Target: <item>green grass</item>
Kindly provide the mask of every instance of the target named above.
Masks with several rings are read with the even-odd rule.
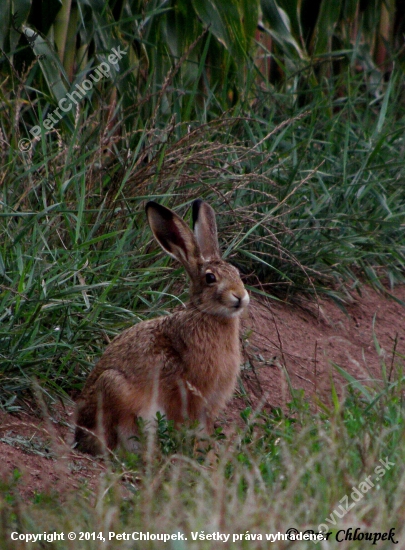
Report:
[[[195,435],[189,431],[177,432],[161,418],[157,437],[147,441],[142,455],[127,455],[112,462],[101,477],[95,493],[84,486],[72,495],[39,494],[23,502],[17,493],[21,478],[17,470],[10,479],[2,481],[0,501],[1,530],[0,543],[5,550],[16,547],[10,542],[10,532],[31,533],[75,532],[102,533],[107,540],[101,545],[99,540],[82,541],[71,546],[66,541],[54,543],[56,548],[160,548],[163,542],[108,541],[108,532],[122,533],[143,532],[172,534],[181,532],[189,540],[168,542],[169,548],[213,548],[217,543],[208,540],[193,542],[191,532],[230,534],[230,541],[220,544],[227,548],[269,548],[265,534],[285,533],[292,526],[301,531],[330,528],[330,548],[363,549],[365,542],[336,542],[337,532],[352,527],[365,532],[388,532],[395,527],[396,540],[403,541],[405,432],[403,403],[404,381],[400,360],[396,364],[390,383],[369,383],[367,387],[346,387],[346,400],[317,412],[309,401],[297,396],[290,404],[288,415],[277,409],[270,414],[255,413],[248,409],[243,412],[244,426],[226,437],[218,431],[214,443],[216,461],[203,450],[195,454]],[[281,541],[271,544],[278,548],[292,547],[298,543]],[[313,542],[300,542],[299,548],[313,548]],[[264,540],[249,540],[248,535],[261,534]],[[384,543],[377,548],[392,548],[391,543]],[[232,543],[233,535],[241,536]],[[371,483],[364,486],[367,477]]]
[[[87,373],[113,336],[135,322],[167,311],[186,298],[184,273],[176,264],[157,252],[145,220],[144,203],[152,197],[184,214],[195,197],[207,199],[218,212],[219,232],[224,256],[240,268],[251,291],[324,293],[339,301],[344,293],[344,284],[356,289],[364,279],[380,289],[404,281],[405,240],[404,142],[403,73],[397,70],[378,99],[368,89],[364,75],[332,78],[306,95],[258,87],[253,81],[231,113],[221,113],[213,95],[208,97],[199,122],[183,121],[181,108],[174,123],[163,113],[142,130],[129,133],[100,116],[100,125],[94,126],[85,120],[92,115],[89,104],[84,104],[75,133],[66,141],[55,141],[50,134],[26,153],[12,147],[3,150],[0,213],[0,373],[1,381],[0,400],[4,408],[14,408],[35,375],[44,391],[72,393],[79,390]],[[4,136],[10,128],[17,111],[2,120]],[[182,94],[168,96],[174,109]]]
[[[48,134],[27,153],[17,149],[24,121],[50,107],[42,96],[30,105],[21,89],[2,88],[0,201],[0,405],[5,411],[16,412],[39,391],[46,402],[74,397],[110,340],[125,328],[141,320],[165,313],[187,298],[185,272],[155,247],[142,208],[151,197],[185,215],[192,200],[199,196],[209,201],[218,213],[220,240],[225,257],[239,267],[252,294],[304,292],[314,298],[321,292],[340,302],[347,289],[359,289],[364,282],[390,289],[404,280],[405,238],[405,189],[403,72],[397,67],[387,82],[379,82],[380,95],[366,70],[357,75],[354,70],[324,78],[308,92],[300,87],[298,73],[278,89],[261,81],[252,67],[234,98],[232,110],[225,110],[227,93],[220,97],[207,80],[204,92],[189,88],[181,71],[170,74],[162,89],[153,82],[140,100],[132,89],[113,115],[101,101],[114,90],[105,85],[97,110],[87,100],[79,107],[75,129],[60,126],[58,134]],[[205,450],[195,453],[196,433],[186,431],[178,434],[161,418],[157,440],[146,440],[142,456],[128,455],[113,461],[95,493],[86,486],[70,497],[40,493],[30,502],[18,497],[20,474],[3,481],[0,493],[0,548],[15,548],[8,535],[11,530],[30,532],[187,532],[189,540],[166,543],[173,549],[213,548],[212,541],[192,542],[190,533],[199,531],[243,534],[285,532],[287,528],[316,529],[369,474],[374,477],[380,458],[395,463],[338,524],[384,532],[395,526],[403,544],[404,459],[403,358],[396,357],[394,373],[382,367],[381,382],[361,386],[344,373],[349,384],[343,401],[332,392],[331,403],[314,403],[294,391],[288,415],[278,410],[269,415],[244,411],[245,428],[224,438],[220,431],[215,436],[216,461],[205,460]],[[156,548],[160,542],[90,541],[54,543],[54,548]],[[267,548],[270,543],[243,539],[234,543],[239,548]],[[332,543],[331,548],[364,548],[364,542]],[[274,547],[285,548],[296,543],[277,542]]]

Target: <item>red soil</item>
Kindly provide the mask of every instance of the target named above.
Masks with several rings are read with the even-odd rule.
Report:
[[[299,305],[276,301],[266,304],[253,299],[249,315],[244,321],[244,333],[249,335],[244,344],[246,362],[242,374],[242,381],[247,393],[248,402],[239,395],[230,404],[218,424],[229,426],[238,419],[239,411],[250,403],[253,407],[284,407],[291,398],[286,371],[294,389],[304,389],[306,396],[316,396],[326,404],[330,398],[330,388],[332,379],[340,397],[344,394],[347,383],[332,366],[334,362],[364,384],[375,384],[382,379],[381,364],[385,362],[388,374],[395,376],[395,368],[405,359],[405,307],[396,301],[367,287],[362,287],[361,294],[348,296],[344,312],[330,300],[322,299],[317,303],[301,300]],[[0,413],[0,480],[10,481],[13,471],[17,469],[23,474],[17,486],[22,496],[30,498],[37,493],[57,492],[63,494],[76,489],[84,483],[94,487],[100,474],[105,467],[102,462],[72,451],[70,447],[73,406],[52,408],[46,421],[26,412],[15,415]],[[397,287],[394,296],[405,304],[405,287]],[[373,319],[375,315],[375,337],[381,349],[378,354],[373,336]]]

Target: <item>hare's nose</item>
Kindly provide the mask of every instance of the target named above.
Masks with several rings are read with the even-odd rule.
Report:
[[[240,295],[240,293],[236,293],[232,292],[232,294],[233,302],[232,307],[236,309],[241,309],[245,307],[249,304],[249,296],[248,294],[245,290],[243,296]]]

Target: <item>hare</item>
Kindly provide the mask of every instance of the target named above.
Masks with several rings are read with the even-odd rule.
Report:
[[[159,412],[177,425],[187,420],[198,420],[206,431],[212,430],[215,418],[233,394],[240,367],[239,323],[241,314],[249,304],[249,297],[236,268],[220,258],[215,213],[211,206],[197,199],[192,206],[194,234],[180,217],[169,209],[153,201],[146,203],[146,215],[155,238],[163,250],[183,265],[190,279],[190,298],[186,307],[169,315],[142,322],[126,330],[113,340],[89,376],[77,403],[77,417],[75,439],[78,450],[96,455],[101,453],[105,447],[113,451],[119,444],[130,450],[135,450],[134,438],[137,432],[137,417],[151,422]]]

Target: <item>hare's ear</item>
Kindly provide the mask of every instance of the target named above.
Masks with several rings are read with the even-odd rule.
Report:
[[[196,238],[190,229],[186,224],[179,216],[169,209],[153,201],[149,201],[146,205],[146,212],[149,224],[151,228],[155,238],[166,253],[175,258],[182,263],[191,278],[198,272],[198,265],[201,260],[201,253]]]
[[[215,213],[211,206],[199,199],[194,201],[192,206],[193,216],[193,225],[194,233],[200,249],[202,257],[206,260],[217,258],[220,258],[220,254],[217,233],[217,229]]]

